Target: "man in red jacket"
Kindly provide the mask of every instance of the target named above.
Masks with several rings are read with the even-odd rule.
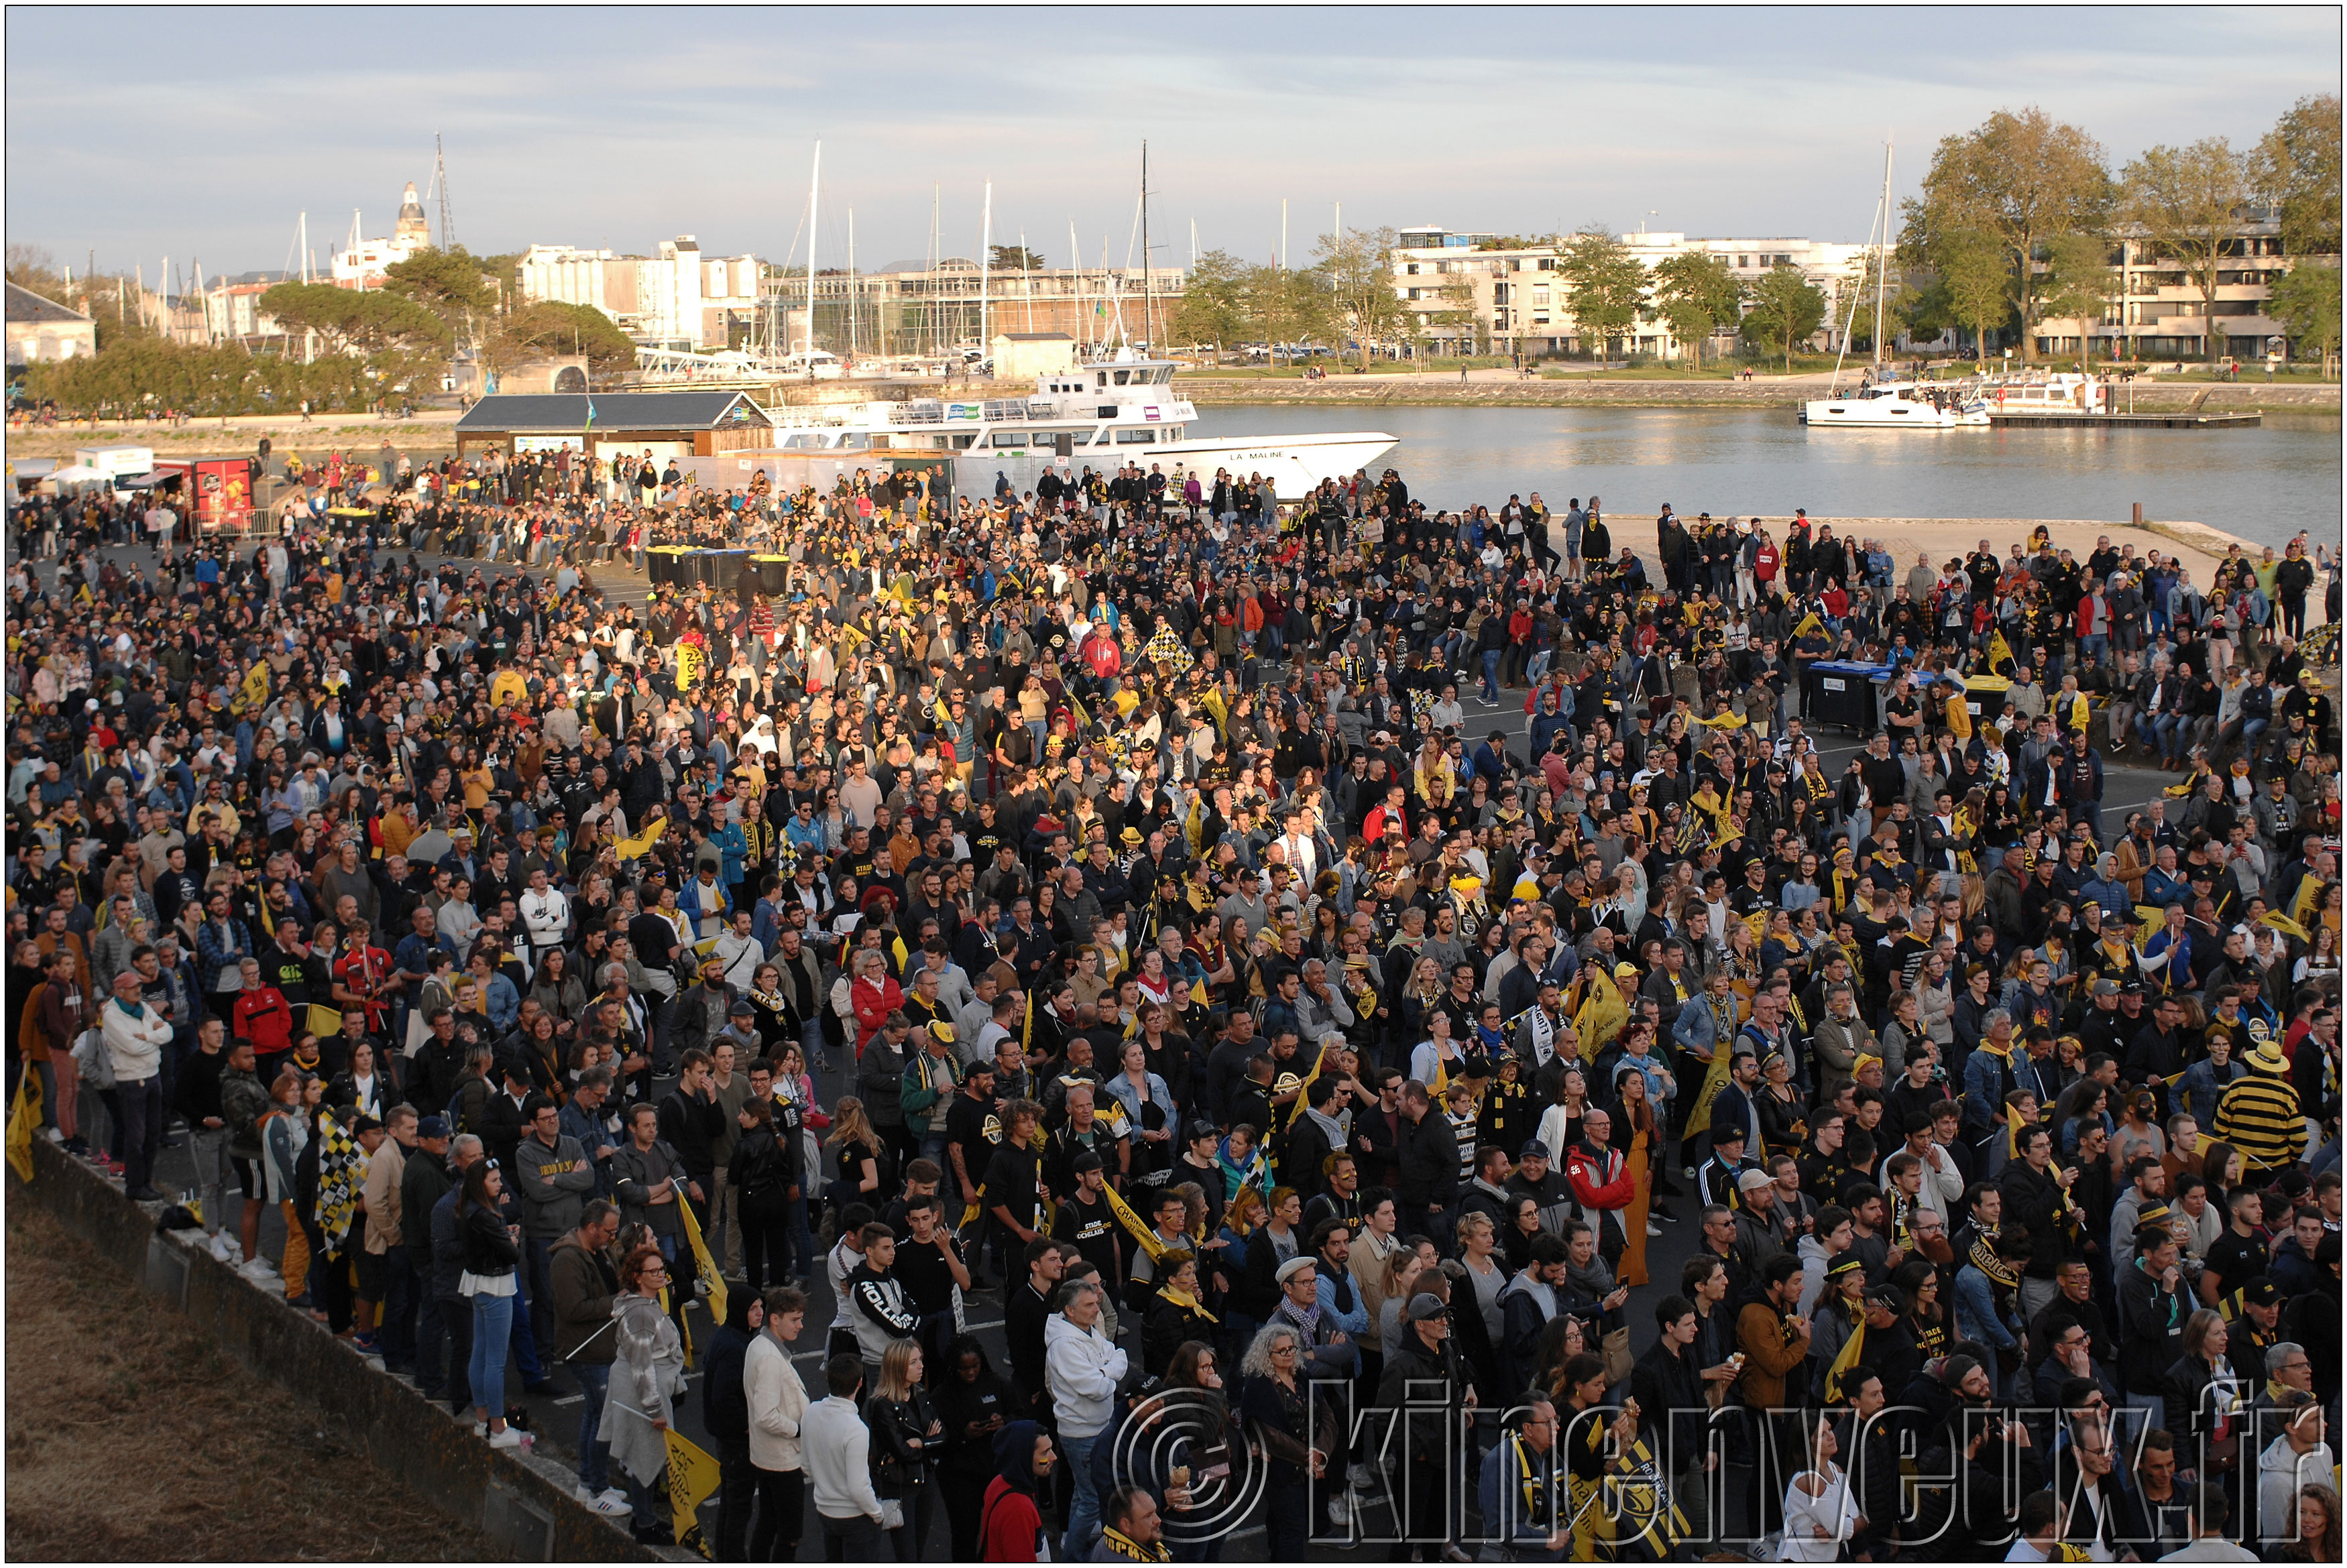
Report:
[[[1593,1109],[1583,1117],[1582,1140],[1570,1147],[1565,1158],[1565,1173],[1576,1201],[1584,1210],[1600,1211],[1593,1217],[1603,1255],[1611,1265],[1621,1256],[1627,1237],[1622,1215],[1635,1196],[1635,1183],[1622,1154],[1608,1147],[1611,1117],[1603,1110]]]

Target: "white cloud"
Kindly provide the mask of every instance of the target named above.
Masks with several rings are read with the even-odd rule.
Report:
[[[2122,162],[2151,142],[2219,134],[2251,141],[2298,96],[2337,89],[2340,15],[2330,9],[2036,8],[2014,27],[2010,12],[1888,9],[1564,9],[1483,5],[1471,8],[1041,9],[113,10],[98,14],[141,46],[112,53],[97,76],[56,67],[86,48],[92,13],[18,9],[6,24],[9,234],[117,266],[140,256],[201,254],[210,270],[279,266],[302,209],[321,253],[360,208],[370,233],[385,231],[402,183],[429,179],[433,132],[446,137],[457,235],[477,251],[563,241],[643,250],[665,235],[692,231],[710,250],[784,257],[804,219],[811,144],[825,139],[824,264],[843,261],[850,206],[863,263],[926,253],[934,185],[947,253],[975,253],[981,182],[995,181],[996,233],[1063,262],[1071,217],[1087,257],[1126,255],[1142,138],[1149,137],[1160,260],[1185,260],[1193,218],[1202,244],[1266,257],[1277,246],[1282,196],[1299,257],[1341,200],[1349,221],[1527,229],[1594,221],[1690,230],[1856,238],[1871,212],[1883,132],[1896,134],[1902,188],[1911,189],[1938,138],[2030,102],[2086,127]]]

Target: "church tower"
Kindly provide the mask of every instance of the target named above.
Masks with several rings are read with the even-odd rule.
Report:
[[[393,238],[394,246],[412,251],[428,247],[432,242],[428,222],[415,185],[409,181],[405,187]]]

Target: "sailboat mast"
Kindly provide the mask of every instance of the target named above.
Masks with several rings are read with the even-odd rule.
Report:
[[[985,183],[982,220],[981,260],[981,306],[979,348],[982,363],[990,348],[991,183],[989,179]]]
[[[1147,220],[1147,193],[1146,139],[1142,144],[1141,168],[1141,193],[1142,264],[1144,290],[1144,332],[1150,351],[1156,351],[1156,341],[1153,323],[1153,295]]]
[[[814,375],[813,355],[815,346],[815,245],[819,214],[820,139],[815,143],[811,180],[809,225],[809,257],[807,264],[807,298],[808,334],[806,343],[809,377]]]
[[[1075,275],[1078,331],[1075,335],[1081,346],[1090,327],[1090,319],[1084,312],[1085,290],[1084,271],[1072,218],[1069,221],[1071,263]]]
[[[1885,173],[1881,203],[1882,221],[1878,244],[1878,281],[1874,329],[1874,362],[1879,368],[1885,361],[1883,339],[1884,313],[1887,286],[1888,232],[1891,204],[1892,162],[1892,142],[1887,134],[1885,148]]]
[[[854,212],[851,207],[847,213],[848,231],[848,249],[847,253],[850,359],[854,358],[857,351],[858,342],[857,339],[859,291],[855,261],[855,235]]]

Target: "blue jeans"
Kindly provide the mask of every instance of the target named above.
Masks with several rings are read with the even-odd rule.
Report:
[[[515,1316],[516,1297],[482,1294],[471,1298],[474,1332],[467,1381],[476,1409],[488,1410],[492,1417],[501,1417],[504,1408],[507,1349]]]
[[[2106,635],[2091,634],[2078,637],[2077,647],[2078,661],[2082,665],[2101,663],[2107,650],[2108,638]]]
[[[578,1443],[579,1484],[591,1492],[600,1492],[609,1486],[609,1445],[600,1441],[600,1413],[607,1397],[610,1366],[575,1360],[568,1363],[584,1396]]]
[[[1100,1508],[1092,1480],[1092,1453],[1102,1434],[1079,1439],[1061,1436],[1058,1443],[1072,1481],[1072,1491],[1061,1560],[1064,1562],[1084,1561],[1100,1529]]]
[[[1484,701],[1488,703],[1496,703],[1499,692],[1498,677],[1502,650],[1491,649],[1481,652],[1481,659]]]

